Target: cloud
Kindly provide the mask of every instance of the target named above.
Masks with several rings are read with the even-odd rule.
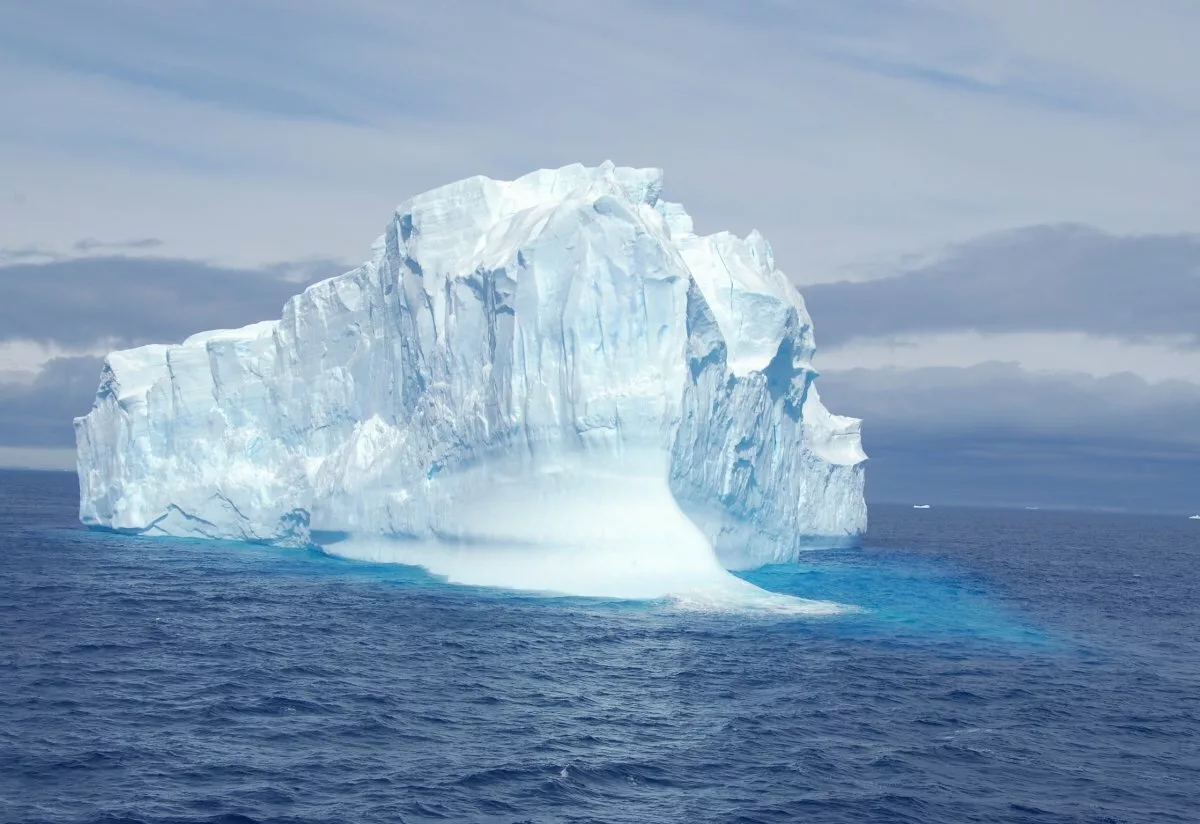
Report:
[[[209,329],[234,327],[279,316],[284,302],[311,282],[345,271],[349,266],[324,259],[277,263],[260,269],[236,269],[187,260],[115,256],[102,256],[0,267],[0,353],[0,463],[36,466],[63,464],[60,454],[35,450],[69,448],[74,442],[72,419],[90,409],[100,377],[101,354],[115,348],[153,342],[176,342],[191,334]],[[146,248],[153,244],[135,241],[123,246]],[[109,247],[114,244],[90,244],[92,249]]]
[[[40,262],[61,259],[64,255],[53,250],[33,245],[28,245],[17,247],[6,247],[0,248],[0,265],[19,262]]]
[[[161,246],[163,242],[156,238],[142,238],[124,241],[107,242],[89,238],[75,242],[72,247],[75,251],[86,254],[98,251],[107,252],[126,250],[137,250],[152,249]]]
[[[0,382],[0,447],[41,448],[68,447],[74,444],[72,420],[76,416],[85,414],[92,404],[99,381],[102,359],[97,357],[69,357],[50,360],[31,382]]]
[[[419,7],[365,0],[336,4],[263,0],[234,7],[64,1],[50,11],[37,4],[11,4],[0,32],[0,107],[25,112],[0,139],[10,171],[0,194],[0,245],[61,249],[64,226],[77,238],[159,237],[162,254],[244,267],[312,256],[359,260],[395,202],[433,185],[480,172],[502,177],[576,160],[666,166],[669,195],[690,205],[703,230],[760,228],[773,242],[781,265],[801,282],[827,279],[848,264],[1006,226],[1070,219],[1136,232],[1193,229],[1200,199],[1195,83],[1200,57],[1179,34],[1195,22],[1196,10],[1177,4],[1169,16],[1115,3],[1012,4],[752,2],[742,4],[614,1],[603,6],[523,0],[502,4],[456,0]],[[29,195],[19,208],[9,193]]]
[[[123,346],[152,342],[176,342],[190,334],[210,329],[236,327],[260,320],[277,318],[285,301],[302,289],[302,285],[344,271],[350,267],[331,261],[304,261],[292,264],[277,264],[264,270],[234,269],[188,260],[115,256],[0,267],[0,290],[6,297],[0,304],[0,340],[23,340],[85,348],[103,340]]]
[[[1153,336],[1182,335],[1200,344],[1200,235],[1115,236],[1085,226],[1036,226],[997,234],[952,247],[939,259],[876,281],[815,284],[804,288],[805,299],[816,322],[819,343],[832,348],[857,339],[884,338],[911,333],[976,331],[994,333],[1029,332],[1077,332],[1136,341]]]
[[[74,445],[72,419],[90,409],[99,380],[102,353],[111,349],[150,342],[176,342],[193,333],[279,317],[284,302],[307,284],[350,268],[332,261],[310,260],[276,264],[256,270],[227,268],[189,260],[109,256],[0,267],[0,352],[0,463],[28,466],[60,466],[61,454],[53,452]]]
[[[1010,505],[1101,506],[1138,510],[1182,512],[1199,506],[1194,480],[1200,470],[1200,385],[1184,382],[1149,383],[1131,374],[1099,378],[1078,374],[1041,375],[1008,364],[991,363],[968,368],[862,369],[821,375],[817,384],[827,405],[837,413],[863,417],[864,444],[871,458],[868,468],[868,492],[872,500]]]
[[[47,363],[58,358],[81,357],[97,357],[105,355],[115,347],[116,343],[113,339],[96,341],[89,345],[74,347],[67,347],[54,342],[43,342],[21,339],[0,340],[0,383],[32,383]]]
[[[872,431],[893,434],[903,432],[933,435],[946,432],[1003,433],[1011,435],[1084,436],[1142,443],[1185,444],[1200,448],[1200,384],[1181,381],[1148,382],[1131,373],[1098,378],[1083,374],[1038,374],[1008,363],[986,363],[967,368],[861,369],[822,374],[817,385],[834,411],[866,418]]]
[[[1188,335],[1138,337],[1134,341],[1079,332],[1026,332],[986,333],[968,332],[938,332],[855,339],[844,345],[823,349],[816,357],[815,364],[823,372],[860,368],[898,367],[908,369],[935,367],[968,367],[994,361],[1014,364],[1030,371],[1050,373],[1077,372],[1099,378],[1131,372],[1148,381],[1182,380],[1200,384],[1200,350]]]

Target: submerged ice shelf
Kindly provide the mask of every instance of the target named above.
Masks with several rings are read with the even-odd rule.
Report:
[[[803,548],[854,544],[866,528],[859,421],[827,412],[814,385],[812,325],[800,294],[776,266],[762,236],[696,235],[683,207],[661,199],[661,171],[604,166],[538,171],[509,183],[477,176],[421,194],[398,207],[367,264],[314,285],[285,303],[281,320],[195,335],[178,345],[154,345],[109,354],[93,410],[76,420],[82,520],[89,525],[132,532],[307,545],[315,532],[354,535],[329,549],[365,557],[419,563],[454,580],[593,594],[649,594],[738,585],[723,571],[794,559]]]

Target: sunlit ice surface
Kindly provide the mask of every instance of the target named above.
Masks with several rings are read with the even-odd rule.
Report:
[[[327,537],[315,532],[324,551],[337,556],[364,561],[418,565],[454,584],[590,597],[640,599],[668,598],[681,608],[828,615],[848,611],[849,606],[770,592],[726,571],[705,536],[679,508],[666,480],[665,455],[647,451],[627,454],[615,461],[595,455],[560,455],[531,469],[509,461],[493,461],[458,474],[451,483],[457,488],[451,499],[461,502],[435,539],[377,534],[347,534]]]
[[[864,462],[858,420],[831,413],[818,394],[813,323],[802,298],[759,233],[698,235],[683,206],[662,199],[663,172],[606,165],[537,171],[512,182],[475,177],[418,195],[397,207],[362,266],[309,287],[286,303],[278,320],[193,335],[178,345],[149,345],[107,356],[94,408],[77,421],[81,521],[90,526],[147,535],[228,539],[295,547],[326,544],[311,533],[343,533],[359,539],[406,538],[411,543],[355,549],[361,556],[412,560],[454,579],[586,593],[657,593],[745,587],[721,572],[789,561],[815,544],[853,545],[865,531]]]

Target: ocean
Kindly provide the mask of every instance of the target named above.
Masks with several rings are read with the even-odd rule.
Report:
[[[1200,822],[1200,522],[1174,517],[951,508],[871,507],[871,530],[862,549],[812,552],[798,564],[760,569],[744,577],[773,591],[858,605],[862,611],[825,618],[685,610],[667,602],[601,601],[458,587],[410,567],[350,562],[312,551],[89,533],[76,522],[77,480],[67,473],[0,472],[0,822],[921,822]]]

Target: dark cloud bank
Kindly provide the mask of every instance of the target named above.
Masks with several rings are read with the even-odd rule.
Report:
[[[1031,227],[988,236],[950,249],[939,261],[912,270],[899,269],[895,276],[876,281],[817,284],[803,289],[822,347],[838,346],[854,339],[913,333],[975,330],[981,332],[1080,332],[1134,339],[1158,335],[1185,335],[1200,344],[1200,235],[1120,237],[1079,225]]]
[[[70,357],[51,360],[33,382],[0,382],[0,446],[43,447],[74,446],[72,418],[85,413],[91,406],[96,392],[102,361],[100,357]]]
[[[824,374],[818,385],[832,410],[864,418],[864,440],[869,453],[868,498],[881,501],[921,501],[1074,507],[1101,506],[1149,511],[1200,512],[1200,381],[1149,384],[1135,376],[1033,375],[1012,364],[985,364],[967,369],[854,370]],[[1117,237],[1086,226],[1038,226],[989,236],[950,249],[940,260],[877,281],[812,285],[803,290],[823,349],[861,339],[928,332],[1081,332],[1135,341],[1161,335],[1180,335],[1200,345],[1200,235]]]
[[[882,501],[1125,508],[1154,511],[1200,511],[1200,381],[1149,384],[1135,376],[1034,375],[1009,364],[985,364],[967,369],[855,370],[823,374],[818,385],[831,410],[864,418],[864,440],[870,456],[868,498]],[[938,263],[885,280],[812,286],[804,290],[824,348],[858,337],[929,331],[1082,331],[1134,338],[1162,334],[1196,335],[1200,324],[1200,241],[1192,237],[1117,238],[1081,227],[1042,227],[990,237],[954,249]],[[250,270],[224,268],[193,261],[110,257],[0,267],[0,340],[24,338],[83,347],[111,337],[123,345],[177,341],[194,332],[278,317],[283,302],[309,282],[346,270],[345,264],[320,261]],[[54,360],[33,382],[0,382],[0,446],[73,446],[71,418],[89,409],[100,369],[97,357]]]
[[[823,375],[818,382],[823,398],[833,410],[863,417],[864,444],[871,459],[868,470],[868,498],[875,501],[926,502],[1024,506],[1107,507],[1146,511],[1180,512],[1200,510],[1200,385],[1184,382],[1148,383],[1129,373],[1102,378],[1078,374],[1034,375],[1013,364],[991,363],[965,369],[953,368],[853,370]]]
[[[342,272],[351,267],[330,260],[284,264],[261,270],[230,269],[188,260],[112,256],[0,267],[0,340],[19,338],[82,347],[110,338],[125,346],[154,342],[176,342],[193,333],[210,329],[235,327],[278,316],[284,302],[310,282]]]
[[[351,268],[335,261],[306,261],[282,264],[257,270],[228,268],[188,260],[107,256],[36,264],[25,263],[0,267],[0,340],[25,339],[83,349],[102,341],[115,341],[120,348],[155,342],[177,342],[196,332],[218,328],[231,328],[279,316],[283,303],[309,283]],[[74,446],[72,419],[90,409],[100,375],[100,357],[69,357],[55,359],[31,382],[0,378],[0,446],[57,447]],[[153,246],[153,240],[101,245]]]

